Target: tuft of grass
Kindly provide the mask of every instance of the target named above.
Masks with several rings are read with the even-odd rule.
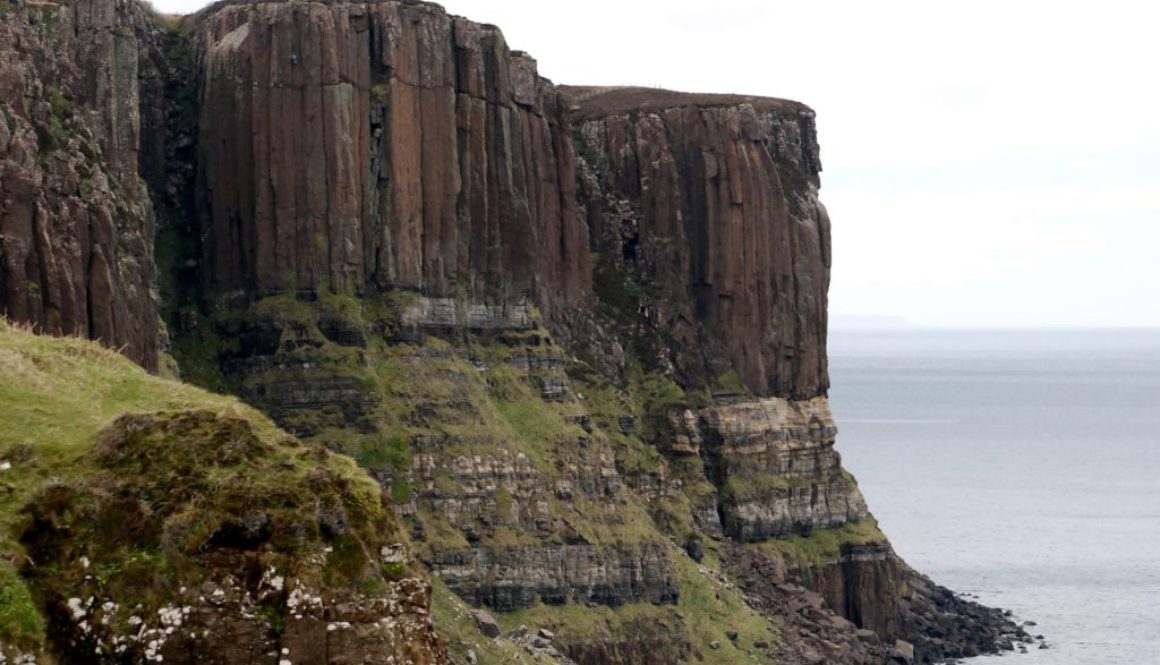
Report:
[[[748,392],[745,384],[736,370],[730,370],[719,376],[716,382],[716,387],[723,391],[731,393],[744,394]]]
[[[0,561],[0,647],[7,642],[28,645],[39,645],[43,643],[45,634],[44,621],[28,589],[18,575],[14,567],[8,561]]]

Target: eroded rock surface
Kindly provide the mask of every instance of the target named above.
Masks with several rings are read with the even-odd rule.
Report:
[[[749,542],[809,534],[814,528],[832,528],[869,517],[865,502],[851,477],[843,471],[834,444],[837,431],[825,397],[799,401],[776,397],[707,407],[697,413],[669,414],[670,424],[683,454],[699,454],[705,461],[706,474],[721,491],[719,513],[724,533],[737,541]]]
[[[139,86],[155,57],[159,31],[142,5],[118,0],[75,0],[68,2],[7,2],[0,12],[0,142],[0,313],[49,334],[85,336],[119,349],[149,369],[158,365],[158,322],[153,249],[155,226],[152,203],[137,170],[142,128],[142,108],[162,100],[139,97]]]

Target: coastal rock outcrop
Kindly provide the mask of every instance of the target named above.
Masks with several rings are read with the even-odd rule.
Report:
[[[0,421],[0,484],[0,663],[171,663],[342,662],[445,664],[449,661],[431,620],[432,585],[415,559],[379,485],[351,461],[295,439],[240,402],[148,374],[125,358],[86,340],[40,338],[0,320],[0,357],[7,417]]]
[[[34,566],[19,573],[49,612],[57,652],[72,656],[98,648],[181,661],[196,650],[228,663],[266,656],[296,661],[445,662],[437,630],[457,662],[671,663],[678,662],[882,663],[912,644],[916,663],[996,649],[1015,629],[1001,614],[959,599],[913,572],[894,554],[834,447],[837,431],[827,403],[826,312],[830,265],[830,221],[818,197],[820,160],[812,110],[798,102],[737,95],[701,95],[649,89],[557,86],[539,76],[533,58],[508,48],[501,32],[415,0],[224,1],[168,24],[131,0],[73,0],[63,4],[15,2],[0,25],[0,105],[0,302],[5,315],[46,332],[92,336],[154,370],[169,339],[184,378],[258,406],[295,439],[271,441],[209,415],[124,416],[101,435],[122,448],[165,441],[165,452],[98,461],[113,492],[80,483],[64,498],[45,493],[28,505],[44,519],[25,539]],[[72,599],[42,573],[83,549],[77,533],[56,527],[78,505],[104,525],[128,509],[115,495],[149,503],[157,468],[133,467],[206,440],[243,457],[258,449],[274,457],[258,497],[212,457],[165,476],[196,505],[180,513],[139,515],[144,541],[170,552],[194,544],[176,573],[221,572],[167,591],[156,629],[176,637],[130,644],[74,631],[117,612]],[[206,504],[241,496],[248,509],[192,524]],[[350,456],[378,483],[370,499],[365,476],[290,475],[350,465]],[[236,640],[201,641],[213,626],[227,626]],[[292,509],[315,501],[308,519]],[[272,528],[299,544],[271,540]]]
[[[704,460],[705,472],[721,494],[718,511],[722,533],[739,542],[754,542],[810,533],[813,529],[837,527],[869,517],[865,502],[849,475],[841,469],[840,457],[833,447],[837,431],[825,398],[796,401],[779,398],[768,398],[709,406],[679,418],[669,415],[676,426],[670,436],[685,443],[683,454],[697,454]]]

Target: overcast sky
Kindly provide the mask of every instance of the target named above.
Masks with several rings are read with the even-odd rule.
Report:
[[[834,223],[834,267],[830,310],[840,320],[863,316],[894,317],[915,324],[957,326],[1160,326],[1160,38],[1160,10],[1143,1],[898,2],[701,0],[697,2],[601,0],[566,3],[537,0],[447,0],[448,11],[502,27],[510,46],[536,56],[542,74],[562,84],[649,85],[681,90],[759,94],[800,100],[816,109],[823,164],[822,193]],[[207,4],[196,0],[154,0],[159,10],[186,14]]]

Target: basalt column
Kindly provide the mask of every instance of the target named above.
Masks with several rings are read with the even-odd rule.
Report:
[[[142,107],[160,100],[139,98],[139,84],[147,70],[155,72],[157,26],[141,5],[110,0],[77,0],[59,3],[7,3],[0,24],[0,200],[0,314],[47,334],[82,335],[118,349],[150,370],[158,365],[158,332],[153,255],[154,215],[146,189],[138,174]]]
[[[372,289],[406,288],[437,298],[457,296],[486,304],[509,304],[527,298],[547,311],[580,302],[588,290],[588,237],[576,204],[572,153],[554,88],[537,76],[533,59],[509,52],[498,29],[449,16],[433,4],[383,2],[363,4],[258,3],[221,6],[194,21],[202,80],[198,215],[205,251],[204,285],[209,296],[255,298],[279,292],[362,293]]]

